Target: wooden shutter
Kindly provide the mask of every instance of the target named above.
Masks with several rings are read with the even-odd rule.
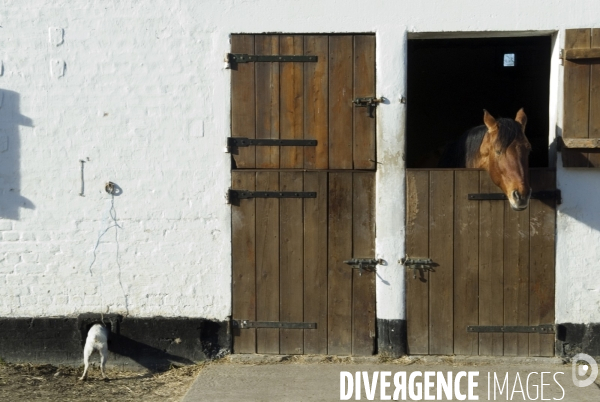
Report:
[[[570,29],[565,32],[565,47],[563,51],[564,65],[564,111],[562,141],[562,158],[564,167],[600,167],[600,28],[594,29]]]

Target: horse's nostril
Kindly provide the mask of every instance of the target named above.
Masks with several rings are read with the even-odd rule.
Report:
[[[514,192],[513,190],[513,198],[516,200],[520,200],[520,198],[521,198],[519,193],[516,189]]]

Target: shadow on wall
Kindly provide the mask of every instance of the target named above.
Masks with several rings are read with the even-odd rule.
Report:
[[[228,323],[198,318],[166,318],[162,317],[138,318],[124,317],[117,314],[84,313],[77,318],[77,325],[80,336],[80,342],[75,353],[78,357],[83,349],[88,331],[94,323],[103,323],[110,331],[108,343],[108,348],[111,353],[110,364],[131,364],[132,361],[152,372],[164,371],[173,365],[192,365],[199,361],[216,359],[230,353],[231,340]],[[0,321],[0,353],[2,353],[2,330]]]
[[[597,212],[600,207],[600,176],[597,169],[591,168],[561,168],[557,170],[557,188],[561,189],[562,197],[562,204],[558,206],[558,211],[585,225],[596,232],[600,232],[600,214]],[[562,165],[560,152],[559,154],[557,164]],[[559,230],[567,230],[568,228],[559,228]],[[562,224],[568,224],[566,221]]]
[[[159,372],[167,369],[174,364],[187,365],[192,365],[196,363],[188,358],[169,353],[163,349],[151,346],[145,343],[140,342],[122,335],[112,334],[109,345],[109,351],[123,357],[129,358],[152,372]]]
[[[35,206],[31,201],[20,195],[21,178],[20,173],[20,130],[18,126],[33,127],[33,123],[31,119],[20,114],[20,97],[18,93],[11,91],[0,89],[0,218],[11,219],[15,220],[19,219],[19,208],[35,209]]]
[[[585,225],[594,231],[600,232],[600,215],[597,211],[600,206],[600,176],[597,168],[581,168],[563,167],[562,157],[562,153],[558,151],[558,138],[551,145],[551,151],[555,151],[557,171],[556,182],[557,188],[561,190],[562,203],[557,206],[557,211],[561,214],[566,215],[575,220]],[[564,219],[558,222],[558,225],[567,225],[557,228],[558,232],[565,231],[567,232],[572,231],[569,221]],[[557,137],[562,137],[562,127],[556,125],[556,131]]]

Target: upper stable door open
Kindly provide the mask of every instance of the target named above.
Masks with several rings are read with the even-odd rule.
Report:
[[[269,139],[296,140],[312,140],[316,142],[290,146],[286,144],[260,143],[256,146],[231,146],[233,169],[330,169],[375,170],[375,110],[353,103],[358,98],[375,98],[375,35],[240,35],[231,37],[231,52],[235,54],[256,55],[299,55],[315,57],[276,61],[269,58],[261,58],[248,62],[232,62],[231,136],[253,140]]]
[[[442,39],[409,39],[408,44],[407,164],[407,168],[435,168],[445,146],[470,128],[483,124],[483,109],[487,110],[495,117],[514,118],[519,108],[523,108],[528,116],[526,134],[532,146],[530,167],[548,167],[550,62],[552,41],[551,35],[522,37]]]
[[[407,344],[409,354],[552,356],[554,352],[554,288],[556,205],[556,172],[548,167],[549,103],[551,36],[462,39],[412,39],[408,41],[407,144],[406,251],[409,262],[406,277]],[[486,171],[470,169],[434,169],[445,145],[455,140],[467,129],[483,124],[483,108],[496,117],[514,118],[521,107],[528,116],[525,132],[532,146],[530,180],[533,191],[550,195],[532,198],[527,209],[517,212],[512,209]],[[415,263],[425,260],[427,264]]]

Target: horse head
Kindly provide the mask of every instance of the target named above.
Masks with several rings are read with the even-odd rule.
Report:
[[[502,118],[496,119],[485,110],[483,119],[487,130],[480,147],[481,161],[481,167],[488,171],[493,182],[500,187],[508,199],[513,210],[518,211],[525,210],[528,206],[531,193],[531,188],[529,182],[529,164],[528,159],[531,146],[525,135],[525,129],[527,118],[524,111],[520,108],[514,120]]]

